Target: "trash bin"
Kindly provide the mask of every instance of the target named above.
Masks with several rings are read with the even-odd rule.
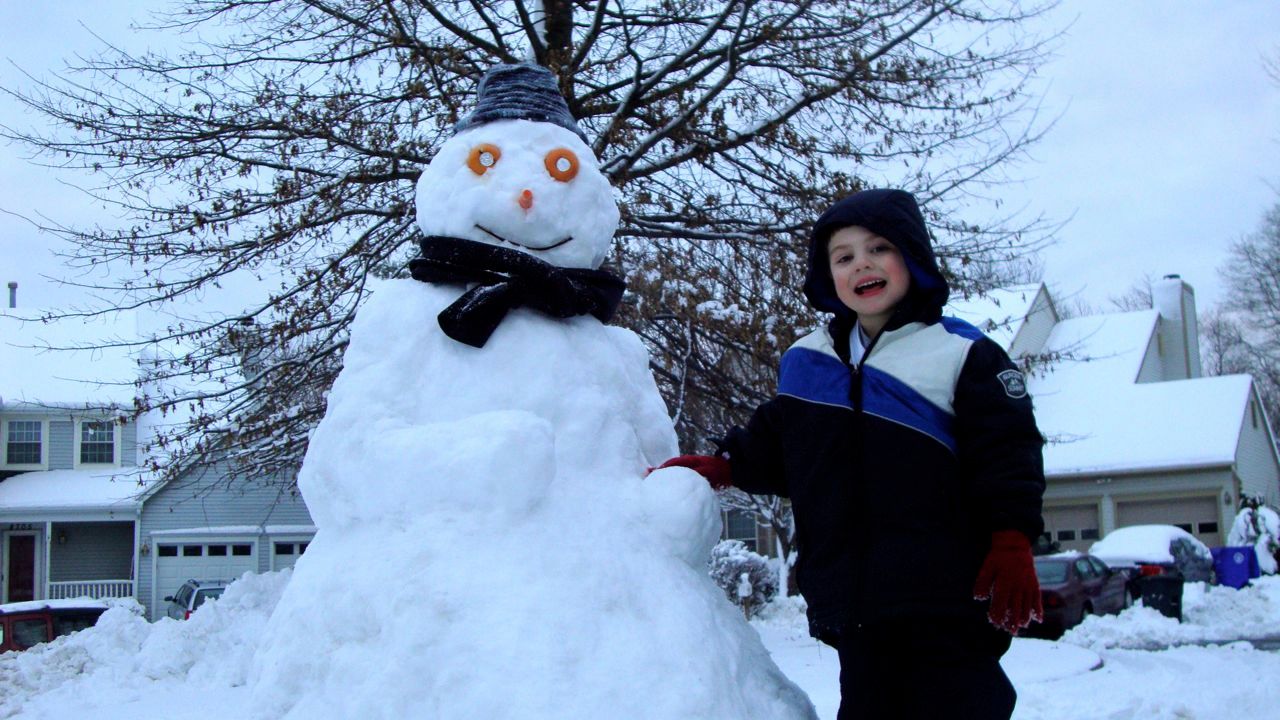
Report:
[[[1239,589],[1247,585],[1250,579],[1260,577],[1260,568],[1254,546],[1228,546],[1212,549],[1215,570],[1219,584]]]
[[[1179,574],[1163,574],[1143,577],[1139,580],[1142,604],[1146,607],[1153,608],[1165,616],[1173,618],[1181,622],[1182,616],[1182,595],[1184,580]]]

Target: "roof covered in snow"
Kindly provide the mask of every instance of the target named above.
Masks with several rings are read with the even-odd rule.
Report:
[[[135,313],[121,312],[94,318],[78,318],[44,322],[39,310],[2,310],[0,314],[0,407],[41,407],[74,408],[111,406],[133,408],[136,389],[134,384],[139,375],[138,348],[126,345],[137,341],[138,336]]]
[[[138,496],[145,490],[138,476],[129,474],[130,468],[113,472],[98,470],[60,470],[19,474],[0,481],[0,511],[43,510],[62,509],[122,511],[135,509],[141,505]]]
[[[1037,367],[1028,375],[1028,388],[1034,400],[1038,425],[1049,440],[1044,452],[1046,474],[1050,476],[1136,472],[1228,465],[1234,463],[1252,383],[1247,374],[1160,382],[1137,382],[1147,349],[1159,327],[1160,315],[1154,309],[1065,318],[1055,324],[1041,352],[1054,359],[1046,366]],[[951,302],[949,311],[987,331],[981,319],[994,320],[998,326],[987,334],[1007,348],[1034,300],[1039,286],[1020,286],[985,297]]]
[[[947,307],[946,314],[962,319],[972,324],[1005,348],[1009,348],[1030,311],[1041,286],[1037,284],[1027,284],[989,291],[980,296],[976,295],[966,298],[952,298]]]

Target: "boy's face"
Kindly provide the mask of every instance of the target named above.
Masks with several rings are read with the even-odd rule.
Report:
[[[878,333],[889,320],[894,308],[907,294],[910,284],[910,275],[900,251],[889,241],[860,226],[849,226],[835,231],[827,244],[829,267],[837,295],[844,305],[856,313],[863,328],[870,336]]]

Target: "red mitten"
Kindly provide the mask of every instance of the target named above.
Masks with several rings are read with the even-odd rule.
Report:
[[[1001,530],[993,533],[990,550],[979,572],[974,588],[975,599],[990,599],[989,620],[994,626],[1012,634],[1029,625],[1032,620],[1043,621],[1042,601],[1029,540],[1023,533],[1015,530]]]
[[[696,471],[706,479],[713,489],[722,490],[732,486],[731,477],[731,466],[727,459],[717,456],[691,455],[682,455],[668,460],[659,466],[659,469],[675,466],[685,467]]]

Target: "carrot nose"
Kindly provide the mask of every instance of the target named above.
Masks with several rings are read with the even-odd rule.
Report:
[[[532,208],[533,202],[533,193],[526,188],[520,195],[518,199],[518,204],[526,211]]]

